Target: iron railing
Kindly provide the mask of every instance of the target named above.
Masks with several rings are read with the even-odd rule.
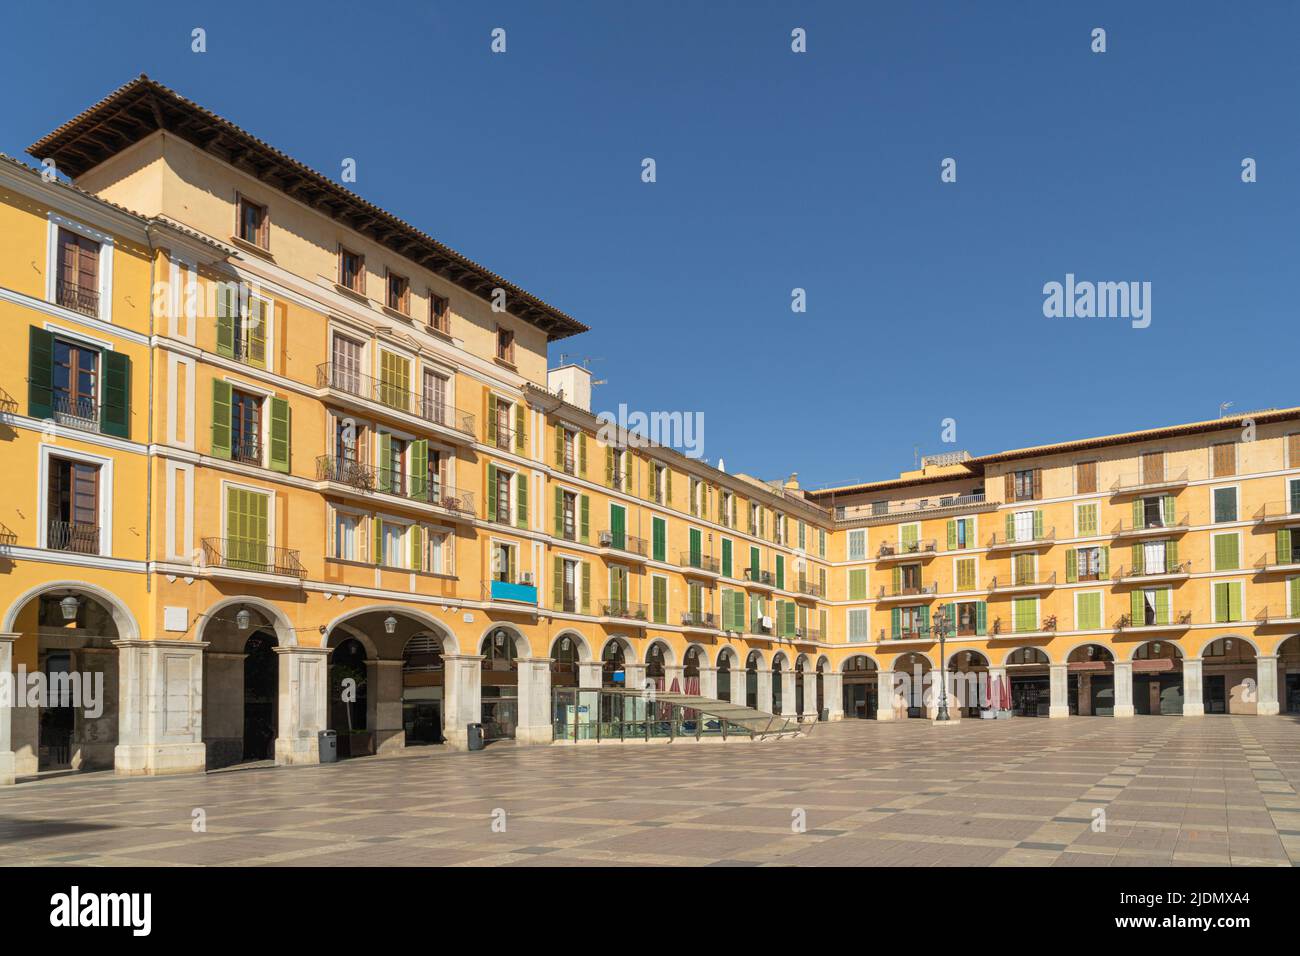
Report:
[[[602,616],[642,621],[647,621],[647,609],[645,603],[619,600],[607,600],[600,603]]]
[[[1182,472],[1172,473],[1163,469],[1159,475],[1142,473],[1122,476],[1113,483],[1110,490],[1112,495],[1139,493],[1144,490],[1188,484],[1188,472],[1185,468]]]
[[[695,611],[682,612],[681,618],[683,627],[697,627],[718,628],[718,621],[716,616],[713,612]]]
[[[915,596],[927,596],[937,594],[938,590],[937,582],[909,586],[901,584],[897,587],[882,585],[878,590],[877,599],[894,598],[901,598]]]
[[[48,521],[46,545],[48,549],[85,554],[98,554],[100,550],[100,530],[98,525],[57,520]]]
[[[917,501],[901,501],[875,502],[866,505],[848,506],[837,506],[836,511],[837,521],[869,521],[877,518],[882,522],[894,520],[906,515],[944,510],[954,514],[964,509],[978,509],[987,506],[992,507],[994,503],[988,502],[983,492],[964,495],[947,496],[936,499],[921,499]]]
[[[1117,620],[1115,626],[1117,630],[1122,630],[1132,628],[1157,627],[1179,627],[1190,626],[1192,619],[1191,612],[1183,612],[1168,621],[1147,623],[1144,621],[1135,625],[1130,614],[1123,614]],[[1222,622],[1226,623],[1238,623],[1236,622]]]
[[[1163,569],[1151,569],[1121,566],[1113,576],[1116,579],[1134,578],[1189,574],[1192,562],[1191,560],[1171,563],[1167,561]]]
[[[56,297],[58,305],[86,315],[92,317],[97,317],[99,313],[99,294],[98,290],[87,289],[76,284],[63,279],[58,279],[56,283]]]
[[[751,567],[744,568],[744,579],[753,583],[757,583],[771,587],[775,587],[775,579],[773,573],[766,570],[756,570]]]
[[[643,557],[647,555],[647,543],[645,539],[629,535],[625,532],[617,532],[613,530],[603,530],[599,534],[598,540],[601,547],[610,548]]]
[[[718,574],[720,567],[719,559],[713,557],[688,551],[680,552],[679,566]]]
[[[256,437],[240,437],[231,439],[231,460],[246,464],[261,465],[263,460],[263,445]]]
[[[1122,520],[1113,527],[1111,534],[1115,537],[1137,534],[1144,534],[1148,532],[1169,531],[1179,533],[1186,531],[1190,523],[1188,514],[1177,516],[1171,521],[1166,521],[1162,515],[1158,518],[1146,520],[1140,524],[1135,524],[1132,520],[1126,521]]]
[[[52,411],[55,423],[82,431],[93,432],[100,432],[100,421],[98,405],[93,398],[86,396],[75,397],[66,392],[55,392]]]
[[[819,580],[800,575],[797,582],[797,590],[801,593],[815,597],[822,597],[824,594],[824,589]]]
[[[301,562],[299,551],[280,547],[273,547],[257,540],[234,538],[202,538],[202,545],[205,566],[212,566],[230,569],[301,578],[305,577],[306,572]]]
[[[389,494],[459,513],[474,514],[474,491],[457,489],[438,480],[423,479],[395,470],[378,468],[343,456],[322,455],[317,457],[317,480],[338,482],[364,492]]]
[[[885,542],[880,545],[877,552],[878,559],[925,555],[935,553],[937,549],[937,543],[935,539],[930,539],[913,542]]]
[[[989,590],[993,591],[1020,588],[1045,588],[1054,587],[1056,582],[1056,572],[1054,571],[1047,575],[1036,578],[1032,575],[1020,575],[1013,573],[1010,578],[1000,580],[998,576],[994,576],[991,580]]]
[[[1055,527],[1036,533],[1031,530],[1027,536],[1022,536],[1018,533],[1013,536],[1009,536],[1004,533],[1000,535],[996,532],[991,535],[987,543],[988,548],[1005,548],[1021,546],[1034,546],[1046,544],[1056,539]]]
[[[415,392],[365,374],[349,367],[327,362],[317,366],[317,386],[376,402],[392,409],[419,417],[427,421],[471,436],[475,434],[475,416],[431,396]]]

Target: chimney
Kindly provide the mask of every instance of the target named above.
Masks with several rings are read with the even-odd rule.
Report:
[[[799,490],[798,476],[796,472],[791,474],[784,484],[784,488],[787,490],[792,490],[796,491]]]
[[[592,384],[590,371],[581,365],[567,364],[547,372],[547,387],[550,392],[561,396],[564,401],[590,413],[591,409],[591,392]]]

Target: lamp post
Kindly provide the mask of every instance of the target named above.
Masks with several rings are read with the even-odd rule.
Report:
[[[940,681],[938,691],[938,705],[936,717],[936,722],[947,722],[951,719],[948,711],[947,700],[946,661],[946,637],[949,629],[952,625],[946,608],[941,608],[932,618],[932,627],[938,634],[940,645]]]

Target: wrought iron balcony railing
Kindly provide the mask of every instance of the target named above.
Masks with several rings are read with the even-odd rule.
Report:
[[[1036,577],[1031,574],[1014,574],[1007,576],[994,576],[990,581],[989,591],[1020,589],[1045,589],[1054,587],[1056,583],[1056,572],[1054,571],[1047,575]]]
[[[261,541],[236,538],[202,538],[202,547],[205,566],[301,578],[305,577],[306,572],[300,560],[300,552],[296,550],[270,546]]]
[[[1131,628],[1147,628],[1162,627],[1169,628],[1190,626],[1192,622],[1192,612],[1184,612],[1163,621],[1157,619],[1150,621],[1141,621],[1134,625],[1131,614],[1123,614],[1117,620],[1115,626],[1118,631]]]
[[[100,432],[100,419],[98,406],[94,399],[86,396],[73,396],[66,392],[55,391],[53,403],[53,417],[56,424],[82,431]]]
[[[600,547],[610,548],[642,557],[647,555],[647,543],[645,539],[627,534],[625,531],[619,532],[612,530],[604,530],[599,533],[598,540]]]
[[[946,496],[934,499],[922,499],[915,501],[892,501],[853,506],[837,506],[835,518],[839,521],[864,521],[868,523],[889,523],[907,515],[943,511],[950,514],[996,507],[995,503],[987,502],[984,492],[961,495]]]
[[[695,611],[682,612],[682,626],[691,627],[718,628],[718,620],[715,614],[711,612]]]
[[[263,447],[259,439],[255,437],[234,437],[231,442],[231,460],[246,464],[256,465],[260,466],[263,461]]]
[[[99,291],[85,288],[63,279],[58,279],[56,283],[56,299],[58,305],[86,315],[92,317],[97,317],[99,313]]]
[[[1132,566],[1127,567],[1121,566],[1113,577],[1118,580],[1137,578],[1144,578],[1190,574],[1192,563],[1189,559],[1188,561],[1170,562],[1166,561],[1163,567],[1148,569],[1144,566],[1140,567]]]
[[[882,585],[878,590],[877,599],[916,597],[923,597],[937,594],[938,588],[936,581],[928,584],[908,585],[901,584],[897,587]]]
[[[711,573],[719,573],[720,566],[718,558],[689,551],[680,552],[679,565],[684,568],[690,568]]]
[[[1146,472],[1122,476],[1113,483],[1110,490],[1112,495],[1138,494],[1147,491],[1151,491],[1180,486],[1188,484],[1188,469],[1177,472],[1161,469],[1157,472]]]
[[[619,600],[607,600],[600,603],[602,616],[641,621],[647,621],[647,609],[644,603]]]
[[[904,558],[914,556],[922,556],[934,554],[937,549],[937,542],[933,539],[912,542],[883,542],[877,550],[877,559]]]
[[[1022,531],[1010,535],[994,532],[990,537],[987,543],[987,547],[992,549],[1022,547],[1034,547],[1049,544],[1055,540],[1055,527],[1035,532],[1031,530],[1027,532]]]
[[[375,402],[398,411],[413,415],[427,421],[471,436],[475,434],[475,415],[454,407],[432,396],[421,394],[334,363],[322,363],[317,368],[317,386]]]
[[[97,525],[56,520],[48,521],[46,545],[48,549],[85,554],[98,554],[100,550],[100,530]]]
[[[1131,520],[1127,521],[1122,520],[1113,527],[1111,534],[1115,537],[1142,535],[1156,535],[1163,531],[1169,533],[1180,534],[1187,531],[1190,523],[1188,514],[1177,516],[1170,520],[1166,520],[1162,514],[1158,517],[1154,517],[1147,519],[1140,523],[1135,523]]]
[[[389,494],[452,511],[472,515],[474,511],[474,491],[457,489],[438,480],[420,480],[403,472],[379,468],[344,457],[326,455],[317,457],[317,480],[339,482],[359,491]]]
[[[756,570],[751,567],[744,568],[744,579],[751,582],[771,587],[775,587],[775,579],[772,572],[760,569]]]
[[[800,575],[797,582],[797,590],[801,593],[815,597],[822,597],[824,594],[824,589],[819,580]]]

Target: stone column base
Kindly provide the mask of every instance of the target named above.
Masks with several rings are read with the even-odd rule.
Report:
[[[1183,716],[1204,716],[1204,706],[1203,701],[1189,702],[1185,700],[1183,707]]]
[[[152,744],[118,745],[114,751],[115,774],[125,776],[150,776],[204,772],[206,768],[206,746],[202,743],[178,743],[174,744]]]
[[[1113,716],[1117,718],[1130,718],[1135,716],[1135,709],[1133,705],[1115,705],[1113,709]]]
[[[1049,718],[1063,719],[1070,717],[1068,705],[1051,705],[1049,709]]]
[[[1280,714],[1280,703],[1275,701],[1273,702],[1257,702],[1256,716],[1275,716]]]
[[[14,785],[16,781],[16,765],[15,756],[12,751],[0,752],[0,786]]]
[[[375,730],[376,746],[376,755],[390,755],[402,753],[406,749],[405,738],[405,729],[398,730]]]
[[[515,738],[517,744],[528,745],[550,745],[553,741],[553,731],[550,725],[545,726],[516,727]]]
[[[289,766],[319,764],[319,743],[316,735],[299,737],[276,737],[274,744],[274,752],[276,765]]]
[[[876,719],[880,721],[894,720],[894,713],[892,709],[878,709],[876,712]]]

